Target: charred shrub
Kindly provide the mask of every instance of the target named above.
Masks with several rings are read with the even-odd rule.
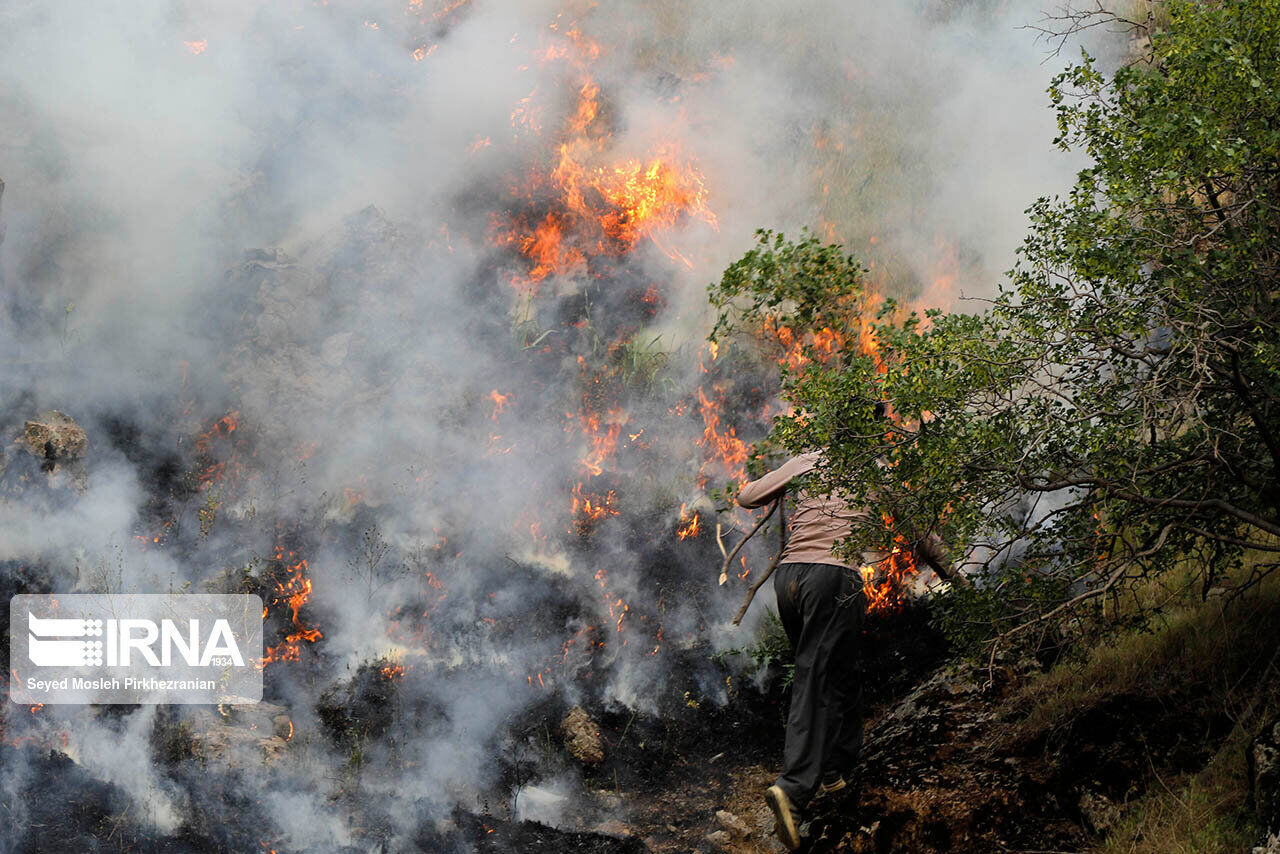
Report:
[[[194,758],[198,755],[195,733],[190,721],[183,718],[170,707],[162,706],[157,711],[150,737],[150,745],[156,760],[167,765],[172,765]]]
[[[333,685],[323,693],[316,707],[316,712],[327,734],[338,744],[381,738],[389,731],[395,718],[397,702],[396,665],[384,657],[360,665],[351,679]]]
[[[863,628],[860,668],[866,686],[868,702],[884,702],[904,695],[927,674],[944,662],[953,651],[945,634],[937,628],[934,600],[917,599],[905,601],[900,609],[869,613]]]

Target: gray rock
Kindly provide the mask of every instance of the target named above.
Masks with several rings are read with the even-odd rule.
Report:
[[[64,473],[77,489],[84,489],[86,482],[84,459],[87,449],[87,437],[84,430],[69,416],[56,410],[50,410],[39,415],[34,419],[25,422],[23,435],[17,444],[40,461],[41,468],[48,473],[53,482]]]
[[[596,790],[593,794],[600,808],[608,810],[617,810],[621,808],[623,803],[622,798],[617,792],[608,790]]]
[[[767,805],[761,804],[747,816],[755,836],[762,838],[771,838],[776,829],[774,817],[772,811]]]
[[[191,756],[232,767],[256,767],[264,763],[269,763],[283,755],[294,735],[290,716],[286,708],[266,702],[256,704],[192,707],[158,721],[156,734],[170,755],[177,757]]]
[[[87,446],[87,438],[85,433],[72,418],[56,410],[51,410],[25,422],[24,435],[28,450],[34,455],[47,461],[58,462],[83,459]]]
[[[705,840],[714,845],[721,847],[726,847],[732,843],[732,837],[728,832],[723,830],[717,830],[706,835]]]
[[[1256,736],[1251,745],[1248,762],[1251,777],[1250,783],[1258,823],[1269,831],[1280,832],[1280,718],[1271,722]]]
[[[1104,835],[1118,823],[1121,813],[1120,808],[1112,801],[1103,794],[1085,791],[1079,799],[1080,812],[1087,823],[1094,832]]]
[[[618,819],[611,819],[606,821],[599,823],[592,828],[592,832],[620,838],[630,838],[633,834],[631,828]]]
[[[737,838],[743,838],[749,835],[750,830],[745,822],[738,816],[726,810],[720,810],[716,812],[716,818],[722,828]]]
[[[280,713],[273,716],[273,731],[275,736],[287,742],[293,738],[294,734],[294,726],[291,717],[286,713]]]

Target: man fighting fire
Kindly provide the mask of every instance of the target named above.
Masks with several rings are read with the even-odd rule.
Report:
[[[815,495],[799,489],[790,520],[789,536],[773,579],[779,614],[794,654],[795,668],[785,739],[782,773],[764,795],[775,815],[778,837],[791,851],[799,847],[798,813],[814,800],[845,789],[863,740],[862,685],[856,668],[858,644],[866,608],[860,571],[832,553],[837,541],[850,535],[854,518],[867,512],[853,508],[837,495]],[[745,508],[761,507],[783,496],[792,480],[813,470],[821,454],[813,452],[794,457],[759,479],[742,485],[737,502]],[[933,534],[919,541],[918,554],[942,576],[947,577],[940,541]],[[875,566],[888,557],[881,552],[863,552],[863,565]]]

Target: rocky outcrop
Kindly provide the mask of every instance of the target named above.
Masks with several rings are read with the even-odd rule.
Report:
[[[87,438],[83,429],[70,417],[56,410],[50,410],[25,423],[24,438],[29,452],[46,461],[50,467],[83,459],[87,446]]]
[[[289,710],[282,706],[266,702],[252,704],[178,707],[162,707],[155,716],[150,737],[151,747],[156,761],[176,770],[194,763],[211,770],[260,769],[283,758],[295,736],[294,727]]]
[[[715,813],[716,819],[722,828],[732,836],[736,838],[743,838],[750,835],[750,829],[742,819],[733,813],[722,809]]]
[[[158,717],[153,737],[153,745],[160,760],[172,762],[195,758],[205,762],[214,761],[231,766],[255,766],[263,762],[269,763],[281,756],[295,736],[294,727],[289,711],[285,707],[266,702],[253,704],[193,708],[178,715],[163,715]]]
[[[48,475],[50,485],[69,485],[82,490],[87,484],[85,465],[88,441],[85,431],[69,416],[57,410],[49,410],[25,422],[22,433],[10,442],[8,455],[0,448],[0,473],[4,473],[8,467],[24,457],[33,462],[26,466],[15,465],[16,477],[21,483],[34,482],[37,468]]]

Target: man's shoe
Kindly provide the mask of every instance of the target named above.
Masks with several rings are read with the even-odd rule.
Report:
[[[772,810],[775,817],[777,836],[787,849],[793,851],[799,847],[800,839],[797,827],[796,811],[787,795],[777,784],[771,786],[766,790],[765,799]]]
[[[846,788],[847,783],[843,776],[838,774],[828,777],[824,777],[818,789],[814,795],[814,800],[829,796]]]

